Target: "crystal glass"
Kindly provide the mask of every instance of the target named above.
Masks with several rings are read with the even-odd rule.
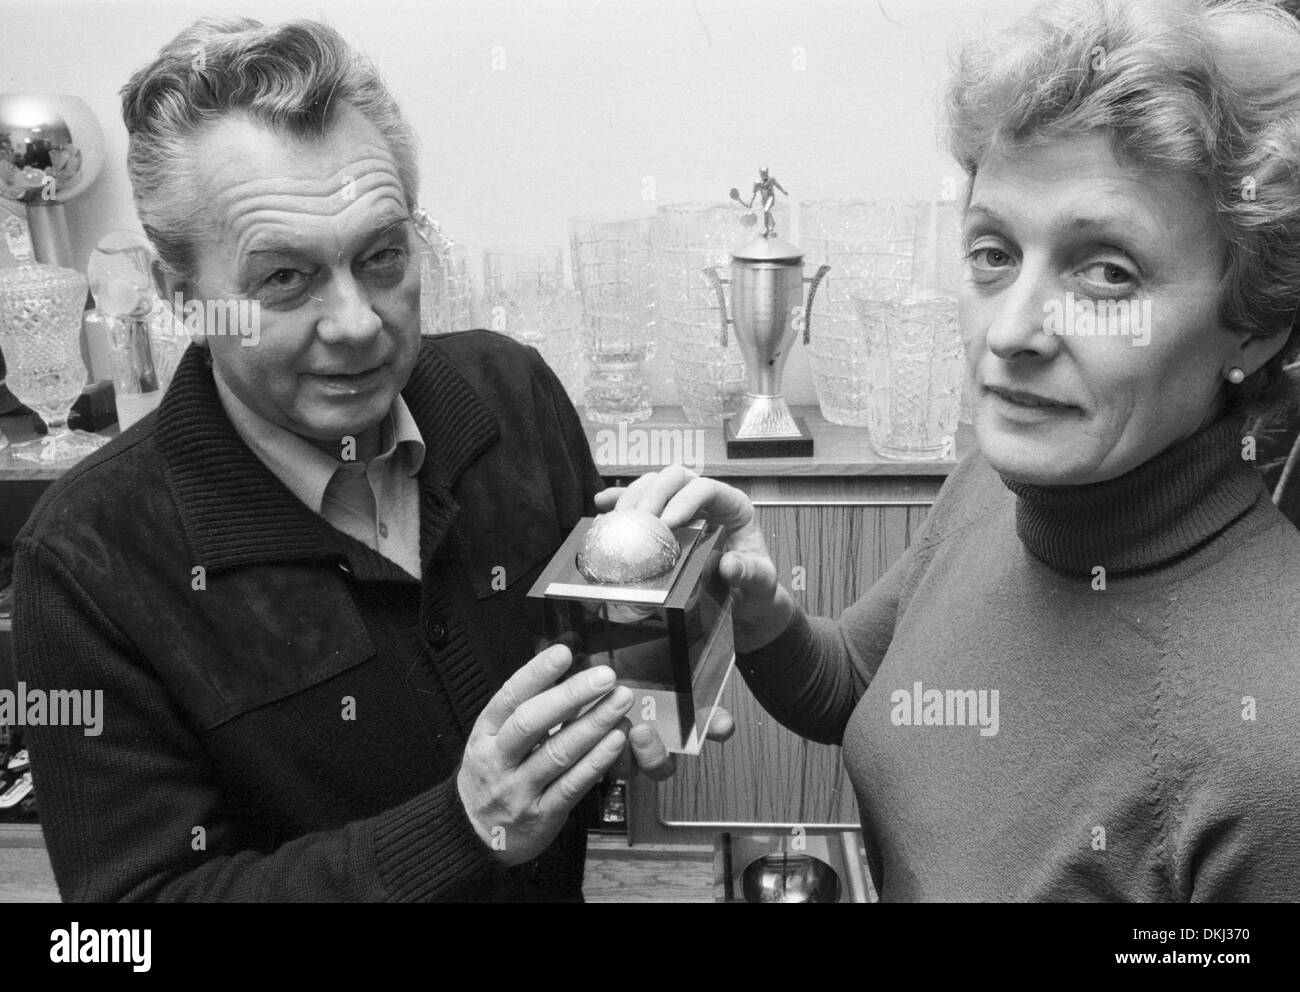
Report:
[[[8,368],[7,382],[13,392],[42,417],[48,428],[47,437],[13,446],[13,456],[42,463],[82,457],[107,441],[106,437],[67,429],[67,416],[86,383],[87,371],[81,357],[80,341],[83,311],[88,287],[86,278],[74,270],[37,264],[23,266],[0,273],[0,347],[4,350]]]
[[[666,205],[657,210],[652,223],[652,257],[657,319],[670,354],[674,378],[685,417],[691,424],[720,427],[725,419],[734,416],[745,393],[747,380],[744,361],[735,335],[729,333],[727,346],[722,346],[720,318],[715,292],[702,270],[714,266],[730,267],[731,251],[752,239],[756,230],[741,223],[744,212],[732,203]],[[787,230],[788,209],[782,202],[774,211],[779,231]]]
[[[862,300],[858,303],[866,346],[865,374],[867,379],[866,426],[872,446],[884,458],[915,460],[952,458],[963,386],[966,377],[955,298],[937,295],[929,298],[906,298],[899,300]]]
[[[181,358],[190,345],[192,339],[182,320],[177,319],[171,308],[164,304],[155,306],[149,320],[149,339],[160,390],[165,392],[171,381]]]
[[[625,219],[573,218],[570,222],[574,282],[582,300],[584,331],[584,354],[589,363],[585,395],[586,419],[600,423],[638,422],[651,417],[650,391],[645,376],[645,363],[653,354],[653,335],[655,320],[655,291],[651,261],[651,217]]]
[[[484,301],[489,327],[536,348],[560,380],[574,405],[582,403],[583,379],[580,338],[581,306],[576,293],[565,287],[563,269],[563,249],[558,246],[491,248],[484,251]]]
[[[959,212],[954,202],[830,200],[800,204],[801,240],[811,262],[831,264],[814,305],[814,332],[811,336],[810,365],[823,416],[832,423],[866,426],[870,421],[869,399],[876,384],[879,349],[869,349],[870,326],[864,322],[863,312],[878,316],[888,311],[907,325],[923,312],[900,306],[904,300],[955,299],[963,273]],[[898,304],[894,311],[878,308],[859,309],[860,301]]]
[[[88,259],[87,275],[96,306],[96,318],[105,321],[112,354],[115,404],[120,428],[124,430],[156,407],[165,388],[156,371],[150,324],[153,318],[156,293],[151,275],[152,250],[144,236],[131,231],[111,231],[102,238]]]
[[[898,299],[906,296],[912,280],[914,243],[920,203],[893,201],[838,200],[800,204],[801,243],[810,263],[831,265],[814,302],[814,318],[809,353],[810,367],[823,416],[832,423],[865,426],[868,418],[867,397],[870,384],[865,328],[859,320],[857,304],[858,299]]]
[[[421,208],[414,215],[415,228],[420,237],[421,293],[421,334],[433,335],[471,329],[472,294],[465,247],[448,240],[437,221]]]

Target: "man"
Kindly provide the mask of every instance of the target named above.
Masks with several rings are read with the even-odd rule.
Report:
[[[632,693],[597,668],[555,685],[572,660],[563,647],[533,657],[523,594],[601,487],[579,421],[556,379],[534,351],[484,331],[426,339],[419,337],[419,269],[411,217],[418,196],[413,137],[373,69],[326,26],[300,21],[271,29],[241,20],[197,22],[133,77],[122,94],[137,211],[159,254],[158,287],[167,301],[250,303],[259,333],[212,333],[186,353],[159,410],[52,485],[16,544],[17,675],[32,690],[103,690],[101,735],[62,725],[29,728],[44,833],[62,896],[71,900],[198,899],[280,900],[579,899],[586,838],[574,810],[625,749]],[[638,763],[657,775],[670,769],[658,737],[644,725],[629,732]]]

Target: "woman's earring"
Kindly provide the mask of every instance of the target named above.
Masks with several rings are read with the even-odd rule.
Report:
[[[1241,384],[1245,377],[1244,371],[1238,367],[1234,367],[1229,370],[1227,377],[1228,381],[1235,385]]]

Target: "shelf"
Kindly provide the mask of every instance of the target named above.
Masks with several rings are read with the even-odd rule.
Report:
[[[701,428],[686,421],[679,407],[655,407],[649,420],[627,425],[597,424],[584,419],[584,428],[599,471],[607,478],[638,476],[678,462],[711,477],[726,478],[782,477],[946,476],[976,444],[972,427],[961,424],[955,439],[954,458],[941,460],[899,460],[882,458],[872,447],[865,427],[836,425],[826,421],[816,406],[795,406],[791,411],[805,420],[816,445],[811,457],[727,459],[721,427]]]
[[[37,436],[33,429],[31,413],[24,412],[17,415],[0,417],[0,428],[10,442],[10,446],[0,450],[0,482],[50,482],[60,477],[79,462],[81,458],[74,458],[47,464],[36,463],[16,458],[12,452],[12,445],[31,440]],[[119,432],[117,424],[99,432],[108,437],[116,436]]]

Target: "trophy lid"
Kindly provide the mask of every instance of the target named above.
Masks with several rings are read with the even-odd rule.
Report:
[[[747,243],[731,252],[733,259],[740,261],[797,261],[803,258],[804,254],[800,249],[774,234],[769,237],[759,233]]]

